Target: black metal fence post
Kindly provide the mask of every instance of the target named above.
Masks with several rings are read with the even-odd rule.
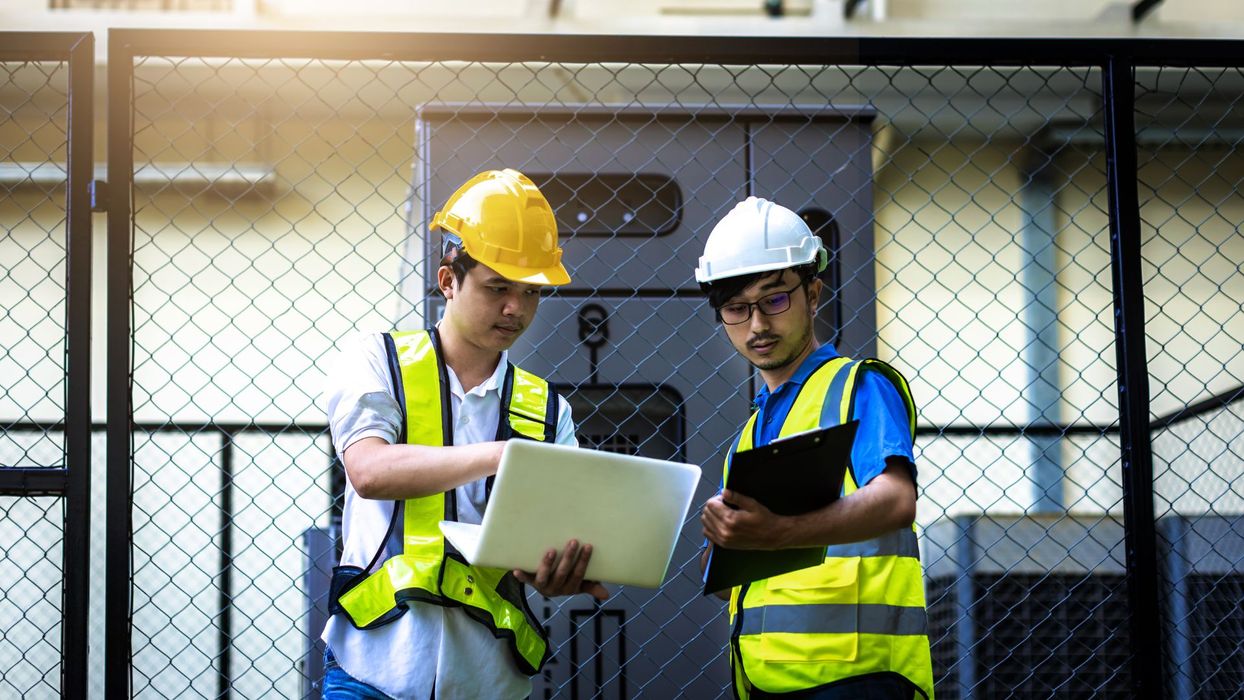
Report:
[[[89,624],[91,452],[91,363],[92,215],[89,190],[93,172],[94,35],[86,33],[72,46],[68,63],[69,91],[66,208],[67,213],[66,280],[66,414],[65,437],[67,480],[65,498],[63,613],[65,622],[62,628],[64,662],[61,667],[61,693],[66,697],[87,697]]]
[[[133,173],[132,96],[133,65],[129,45],[110,30],[108,52],[108,176],[111,194],[108,211],[107,302],[106,342],[107,346],[107,488],[105,596],[106,623],[104,693],[109,698],[129,698],[132,661],[131,639],[131,589],[132,485],[131,481],[132,423],[130,338],[131,334],[132,241],[131,218]]]
[[[1107,180],[1119,400],[1126,559],[1130,615],[1130,635],[1133,691],[1136,697],[1160,697],[1162,690],[1162,629],[1159,617],[1158,558],[1153,499],[1153,472],[1151,439],[1149,429],[1150,398],[1145,343],[1144,293],[1141,266],[1141,239],[1134,118],[1134,64],[1127,59],[1111,55],[1103,67],[1103,92],[1107,164]]]
[[[219,649],[217,698],[227,699],[232,696],[233,599],[232,595],[233,551],[233,511],[235,432],[223,428],[220,433],[220,495],[219,570],[217,578],[219,609],[217,620]]]

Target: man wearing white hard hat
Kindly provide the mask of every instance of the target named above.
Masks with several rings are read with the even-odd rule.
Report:
[[[749,417],[726,457],[725,471],[734,452],[765,445],[779,437],[856,420],[859,424],[840,498],[825,508],[798,516],[777,516],[748,495],[724,489],[705,504],[701,518],[704,534],[712,544],[735,549],[773,550],[794,547],[826,546],[825,561],[820,565],[735,587],[730,592],[731,654],[734,690],[739,698],[892,699],[933,698],[933,683],[922,573],[914,524],[917,496],[913,445],[916,409],[906,382],[898,370],[876,359],[848,359],[814,337],[814,321],[823,283],[816,276],[827,267],[827,250],[802,219],[791,210],[761,198],[749,197],[725,216],[711,232],[695,274],[734,349],[756,368],[764,383],[755,400],[757,410]]]

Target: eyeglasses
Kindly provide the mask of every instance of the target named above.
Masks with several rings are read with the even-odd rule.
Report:
[[[753,307],[757,308],[763,315],[772,316],[784,312],[790,308],[792,293],[803,286],[805,282],[801,281],[799,284],[789,290],[776,292],[763,297],[755,302],[743,302],[727,303],[716,309],[716,314],[719,321],[728,325],[736,325],[748,321],[751,317]]]

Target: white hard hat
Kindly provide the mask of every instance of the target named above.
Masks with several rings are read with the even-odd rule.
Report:
[[[827,265],[828,254],[821,241],[795,212],[762,198],[749,197],[733,208],[714,228],[708,238],[695,275],[697,282],[704,284],[727,278],[815,263],[817,273],[823,271]]]

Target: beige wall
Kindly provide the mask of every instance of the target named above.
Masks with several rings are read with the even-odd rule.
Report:
[[[1019,162],[1023,155],[1021,142],[946,143],[912,142],[885,159],[876,175],[879,353],[897,358],[912,373],[912,386],[926,423],[1024,424],[1028,414],[1021,388],[1027,380],[1023,360],[1022,289],[1014,271],[1020,255]],[[1197,153],[1182,148],[1141,153],[1140,181],[1151,410],[1155,418],[1239,385],[1244,373],[1244,275],[1240,271],[1244,243],[1238,229],[1244,218],[1244,155],[1209,147]],[[1113,305],[1103,156],[1066,149],[1057,164],[1068,177],[1057,185],[1058,343],[1063,394],[1060,412],[1064,423],[1106,426],[1117,423]],[[937,439],[925,445],[925,483],[931,504],[922,505],[924,517],[983,509],[1019,512],[1032,502],[1024,470],[1032,456],[1025,440]],[[1244,511],[1244,499],[1228,487],[1244,470],[1229,444],[1239,436],[1239,409],[1186,422],[1154,436],[1160,514],[1168,502],[1182,511],[1227,513]],[[1074,510],[1121,510],[1117,438],[1078,437],[1064,442],[1065,503]]]

